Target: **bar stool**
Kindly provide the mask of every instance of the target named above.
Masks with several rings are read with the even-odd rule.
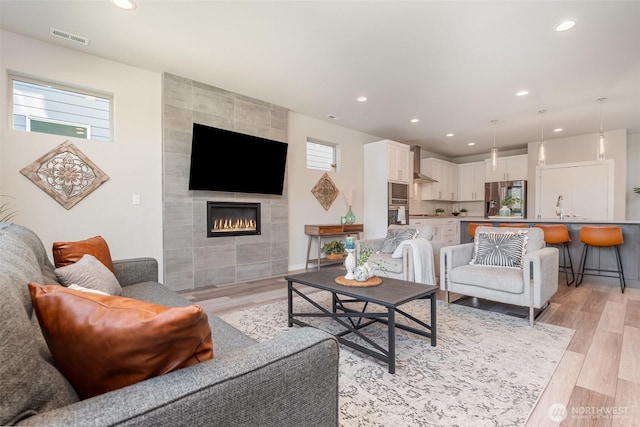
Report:
[[[469,223],[467,228],[469,236],[472,240],[474,240],[476,228],[480,226],[492,227],[492,223]]]
[[[513,228],[529,228],[529,225],[525,223],[502,223],[501,222],[500,227]]]
[[[619,277],[622,294],[626,286],[619,249],[619,245],[624,243],[622,232],[620,227],[616,226],[582,226],[580,233],[580,240],[584,245],[582,253],[576,287],[582,283],[585,274],[607,277]],[[598,268],[589,268],[585,267],[588,250],[591,246],[600,248],[609,247],[613,247],[615,251],[617,266],[617,270],[605,270]],[[616,273],[618,276],[599,274],[603,272],[610,273]],[[599,273],[585,273],[585,270],[596,271]]]
[[[560,268],[564,270],[567,287],[574,283],[575,275],[572,263],[572,261],[569,249],[569,244],[571,241],[567,226],[563,224],[535,224],[534,226],[542,229],[544,233],[544,240],[547,245],[554,245],[561,246],[560,250],[563,254],[563,260]],[[569,282],[568,275],[568,270],[570,270],[572,279]]]

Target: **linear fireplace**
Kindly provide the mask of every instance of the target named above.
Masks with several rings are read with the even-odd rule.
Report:
[[[246,235],[261,235],[260,220],[260,203],[230,202],[215,202],[207,201],[207,237],[237,236]]]

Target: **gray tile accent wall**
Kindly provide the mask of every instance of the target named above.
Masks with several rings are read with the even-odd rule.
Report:
[[[286,273],[288,268],[288,192],[286,182],[283,196],[199,191],[188,191],[188,182],[193,122],[284,142],[288,142],[288,109],[174,75],[165,73],[163,77],[163,209],[164,275],[165,285],[174,290],[193,289],[217,284],[232,283],[269,277]],[[206,201],[261,202],[261,235],[210,238],[206,237]]]

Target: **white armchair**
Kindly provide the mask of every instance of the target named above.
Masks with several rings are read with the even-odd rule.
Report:
[[[513,305],[529,307],[530,325],[534,325],[534,310],[545,307],[558,288],[558,265],[559,253],[556,247],[545,247],[543,230],[534,227],[520,230],[527,235],[524,245],[524,255],[520,252],[519,262],[509,264],[514,260],[511,256],[517,253],[515,239],[506,239],[518,234],[519,230],[488,227],[477,227],[474,242],[454,246],[442,247],[440,254],[440,285],[445,294],[445,302],[449,304],[449,293],[451,292]],[[477,245],[481,255],[475,259]],[[501,247],[497,242],[504,241],[505,245]],[[508,232],[512,236],[503,236]]]
[[[431,243],[433,236],[433,227],[416,227],[408,225],[389,225],[386,237],[356,241],[356,255],[359,262],[363,254],[367,249],[370,253],[367,261],[377,267],[377,276],[393,278],[428,284],[435,284],[435,260]],[[390,240],[396,241],[389,247]],[[414,236],[416,229],[418,234]]]

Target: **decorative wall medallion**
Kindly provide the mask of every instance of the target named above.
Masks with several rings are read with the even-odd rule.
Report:
[[[319,202],[323,206],[325,210],[328,210],[338,195],[339,191],[335,185],[326,172],[325,172],[315,185],[311,191]]]
[[[64,143],[53,149],[22,169],[20,172],[49,195],[66,209],[70,209],[110,178],[69,141],[65,141]]]

